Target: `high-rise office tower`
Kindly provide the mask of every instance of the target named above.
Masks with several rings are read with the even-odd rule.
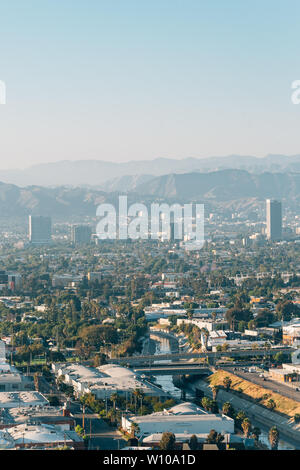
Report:
[[[174,242],[176,241],[178,237],[177,230],[180,230],[178,224],[180,223],[176,218],[174,212],[171,212],[170,217],[170,225],[169,240],[170,242]],[[176,226],[177,225],[177,228]]]
[[[91,227],[88,225],[74,225],[72,226],[71,235],[71,239],[72,243],[77,244],[89,244],[91,241],[91,234],[92,236]]]
[[[282,209],[281,202],[275,200],[267,199],[266,204],[266,212],[267,238],[274,241],[282,239]]]
[[[175,240],[175,225],[174,218],[175,217],[171,218],[170,225],[170,242],[174,242]]]
[[[32,244],[49,244],[51,241],[51,218],[44,216],[33,216],[29,215],[29,239]]]

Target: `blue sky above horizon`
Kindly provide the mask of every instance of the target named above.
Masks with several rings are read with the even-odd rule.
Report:
[[[0,0],[0,77],[7,85],[7,105],[0,105],[0,168],[26,167],[32,164],[65,159],[93,159],[117,161],[140,160],[161,157],[174,158],[201,157],[234,154],[262,156],[269,153],[284,154],[300,153],[299,133],[300,107],[291,103],[291,83],[300,78],[300,32],[298,22],[300,7],[298,0],[225,0],[86,0]]]

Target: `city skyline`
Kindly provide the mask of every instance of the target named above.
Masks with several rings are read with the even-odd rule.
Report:
[[[87,2],[70,0],[0,0],[0,450],[21,450],[32,461],[30,450],[47,451],[48,457],[74,459],[82,455],[104,465],[202,465],[206,450],[222,451],[222,459],[237,450],[242,458],[262,451],[300,450],[300,70],[298,57],[300,0],[226,0],[91,0]],[[215,463],[215,452],[207,457]]]

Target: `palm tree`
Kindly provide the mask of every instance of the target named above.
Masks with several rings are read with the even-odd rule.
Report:
[[[277,450],[279,441],[279,432],[276,426],[274,426],[270,429],[268,437],[271,446],[271,450]]]
[[[227,391],[229,390],[232,383],[232,379],[231,381],[230,377],[226,376],[225,378],[224,376],[223,383],[224,386]]]
[[[231,404],[230,402],[225,402],[223,405],[222,409],[222,413],[232,418],[234,417],[234,409]]]
[[[116,408],[116,402],[118,398],[118,394],[115,392],[110,396],[111,401],[113,401],[113,407],[115,411]]]
[[[261,431],[259,427],[254,427],[252,430],[252,435],[254,438],[257,443],[259,441],[259,437],[261,433]]]
[[[201,401],[201,404],[203,408],[207,411],[209,411],[211,409],[212,401],[211,399],[207,397],[203,397]]]
[[[116,421],[117,417],[117,411],[116,413],[115,409],[110,409],[107,416],[110,418],[111,423],[114,423]]]
[[[238,411],[235,417],[235,422],[237,427],[241,428],[241,424],[244,420],[246,417],[246,413],[245,415],[244,411],[240,410],[241,411]]]
[[[191,450],[197,450],[198,448],[198,440],[196,435],[194,434],[193,434],[190,439],[189,442],[189,446]]]
[[[175,435],[171,432],[164,432],[162,435],[162,437],[160,443],[160,449],[163,450],[174,450],[175,448],[176,439]]]
[[[133,392],[133,393],[135,400],[135,413],[137,413],[137,400],[140,399],[141,401],[141,409],[142,407],[142,401],[144,396],[143,392],[139,389],[135,389]]]
[[[213,400],[216,401],[217,399],[218,392],[219,390],[219,386],[215,385],[212,386]]]
[[[212,429],[207,436],[206,440],[205,442],[209,444],[217,444],[221,443],[224,439],[224,436],[220,433],[219,433],[213,429]]]
[[[250,421],[249,418],[245,418],[242,422],[242,424],[241,424],[244,434],[245,438],[248,438],[250,434],[252,426]]]
[[[205,328],[201,328],[201,333],[203,334],[204,338],[204,349],[207,350],[207,346],[209,334],[209,331]]]
[[[132,422],[131,425],[131,437],[134,438],[135,438],[138,433],[140,432],[140,428],[138,424],[134,422]]]
[[[140,400],[141,405],[140,409],[142,410],[143,404],[143,399],[145,395],[143,391],[138,388],[136,388],[133,392],[134,399],[135,403],[135,412],[137,412],[137,400]]]
[[[276,403],[273,399],[269,399],[267,403],[267,406],[271,411],[275,409],[276,405]]]

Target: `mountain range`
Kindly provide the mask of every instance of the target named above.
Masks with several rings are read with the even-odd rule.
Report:
[[[300,173],[276,173],[266,172],[259,174],[253,174],[243,170],[222,170],[206,173],[201,173],[171,174],[154,178],[136,187],[136,192],[141,195],[145,195],[164,199],[193,200],[208,200],[225,201],[248,198],[253,198],[263,199],[267,198],[290,199],[297,199],[300,195]]]
[[[240,169],[256,174],[267,172],[278,173],[300,172],[300,155],[291,156],[277,155],[268,155],[262,158],[251,156],[230,155],[230,156],[202,158],[185,158],[180,160],[163,158],[158,158],[153,160],[133,161],[121,163],[93,160],[63,161],[41,164],[18,170],[0,170],[0,181],[24,187],[31,185],[46,186],[62,186],[67,185],[71,186],[96,187],[105,191],[125,191],[134,190],[137,185],[149,180],[153,177],[174,173],[181,174],[195,172],[205,173],[227,169]]]
[[[259,174],[255,174],[242,170],[221,170],[207,173],[194,172],[181,174],[170,174],[151,178],[137,184],[139,179],[135,180],[134,190],[128,189],[128,202],[151,202],[155,200],[163,200],[167,202],[188,202],[192,201],[205,202],[210,205],[219,203],[226,204],[233,202],[240,204],[243,200],[247,205],[251,199],[261,201],[266,198],[275,198],[288,201],[299,207],[300,197],[300,173],[276,173],[266,172]],[[119,192],[106,192],[97,188],[85,187],[72,187],[66,186],[52,187],[32,186],[22,187],[1,182],[0,187],[0,215],[6,217],[24,216],[30,214],[50,215],[54,217],[68,217],[86,215],[95,216],[97,207],[100,203],[107,202],[117,205]]]

